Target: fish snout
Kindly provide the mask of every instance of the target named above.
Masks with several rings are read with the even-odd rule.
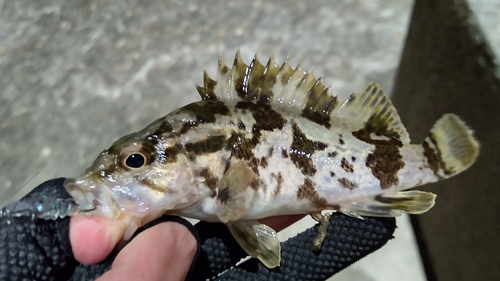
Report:
[[[64,185],[66,190],[73,198],[82,210],[89,210],[88,214],[96,215],[111,218],[119,217],[119,212],[115,201],[104,185],[90,180],[90,178],[86,176],[82,178],[69,178],[65,180]]]

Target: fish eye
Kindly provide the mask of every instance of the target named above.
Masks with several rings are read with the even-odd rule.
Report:
[[[137,169],[142,168],[146,163],[146,157],[141,153],[136,152],[128,155],[125,160],[124,163],[128,168]]]

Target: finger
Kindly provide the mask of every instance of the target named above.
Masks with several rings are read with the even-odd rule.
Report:
[[[70,223],[69,235],[74,256],[80,262],[86,264],[92,264],[97,263],[105,259],[122,238],[124,233],[130,222],[126,217],[118,220],[92,216],[75,216],[71,218]]]
[[[107,272],[98,279],[100,281],[123,280],[184,280],[190,267],[197,248],[197,243],[195,238],[186,227],[178,223],[172,222],[166,222],[154,226],[142,232],[136,237],[119,253],[114,262],[111,270]]]

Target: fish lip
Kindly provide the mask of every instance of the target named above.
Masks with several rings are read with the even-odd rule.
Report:
[[[64,186],[66,190],[81,207],[85,209],[89,209],[92,205],[93,207],[92,201],[94,200],[88,200],[88,197],[84,195],[84,191],[80,188],[82,187],[75,182],[78,181],[74,178],[69,178],[64,181],[63,186]]]
[[[117,208],[117,203],[109,189],[104,182],[100,182],[93,179],[88,175],[76,178],[70,178],[66,179],[63,185],[68,193],[72,196],[75,201],[80,207],[81,211],[93,215],[97,215],[109,218],[113,218],[119,216],[119,208]]]

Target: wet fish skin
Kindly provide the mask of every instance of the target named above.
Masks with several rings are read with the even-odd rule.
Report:
[[[258,258],[268,267],[279,266],[279,243],[273,230],[257,222],[259,218],[277,215],[309,213],[319,221],[326,224],[319,213],[324,210],[336,210],[352,216],[396,216],[404,212],[418,214],[426,211],[433,206],[435,195],[427,192],[403,190],[444,179],[460,173],[474,163],[479,151],[479,145],[472,132],[456,115],[448,114],[438,120],[422,144],[411,144],[407,133],[389,99],[376,84],[371,83],[359,94],[354,93],[341,104],[312,72],[304,73],[300,68],[292,69],[287,61],[279,68],[272,57],[265,67],[256,57],[248,66],[237,55],[231,69],[220,58],[217,79],[213,80],[205,73],[203,86],[196,86],[203,100],[182,107],[157,120],[139,132],[122,137],[108,149],[102,152],[84,174],[65,183],[66,189],[80,205],[96,205],[93,214],[113,218],[124,215],[134,218],[132,230],[165,213],[177,214],[208,221],[225,222],[241,246],[251,255]]]

